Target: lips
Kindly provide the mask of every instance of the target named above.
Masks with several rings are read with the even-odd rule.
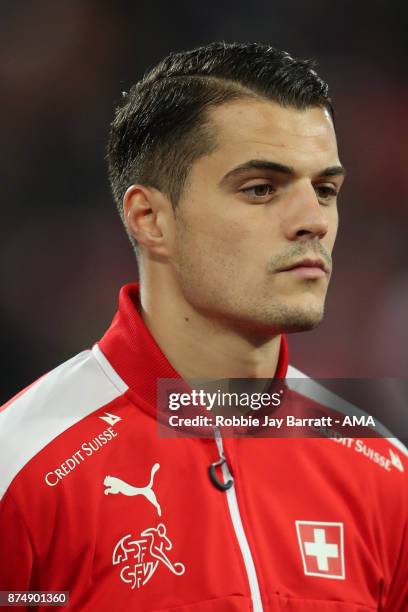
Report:
[[[323,260],[319,259],[306,258],[286,267],[279,270],[280,271],[287,271],[294,270],[300,268],[304,268],[311,269],[316,268],[328,273],[328,269]]]

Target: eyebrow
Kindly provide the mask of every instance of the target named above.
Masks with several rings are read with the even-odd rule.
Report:
[[[222,178],[220,184],[223,184],[231,178],[245,174],[247,171],[255,169],[260,170],[267,170],[282,174],[289,176],[295,176],[296,172],[294,168],[280,163],[261,159],[254,159],[239,165],[232,169]],[[326,168],[315,174],[316,176],[323,177],[346,176],[346,171],[344,167],[340,165],[341,166],[332,166]]]

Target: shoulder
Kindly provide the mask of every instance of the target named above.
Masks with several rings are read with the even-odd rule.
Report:
[[[378,464],[386,470],[404,475],[408,484],[408,449],[385,425],[375,418],[375,430],[370,426],[369,419],[370,415],[362,409],[341,397],[293,366],[289,366],[287,373],[287,385],[292,392],[323,408],[325,414],[337,414],[342,425],[345,417],[349,417],[343,440],[342,437],[341,426],[326,430],[322,433],[338,442],[339,448],[353,448],[358,455],[353,455],[356,461],[362,460],[366,466],[368,458],[371,464]],[[353,427],[350,423],[350,419],[358,424],[364,423],[363,427]],[[346,445],[345,440],[349,441]]]
[[[65,431],[78,424],[87,416],[118,398],[126,392],[127,386],[110,365],[96,344],[92,350],[83,351],[46,374],[15,396],[0,408],[0,500],[14,478],[26,464]]]

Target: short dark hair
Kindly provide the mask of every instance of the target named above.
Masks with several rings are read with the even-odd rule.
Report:
[[[300,109],[316,106],[326,107],[334,120],[334,115],[327,84],[316,74],[314,61],[295,59],[285,52],[264,44],[215,42],[189,51],[170,54],[151,70],[124,95],[112,121],[107,154],[111,187],[119,212],[123,221],[123,198],[127,188],[136,183],[157,188],[168,196],[174,208],[176,207],[191,166],[199,157],[211,153],[216,147],[216,139],[208,119],[208,109],[233,100],[248,97],[274,100],[284,106],[290,106]]]

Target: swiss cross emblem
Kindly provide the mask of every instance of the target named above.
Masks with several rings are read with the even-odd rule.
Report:
[[[316,576],[337,579],[345,579],[344,546],[344,525],[340,522],[326,522],[308,521],[296,520],[296,526],[297,536],[303,564],[304,573],[308,576]]]

